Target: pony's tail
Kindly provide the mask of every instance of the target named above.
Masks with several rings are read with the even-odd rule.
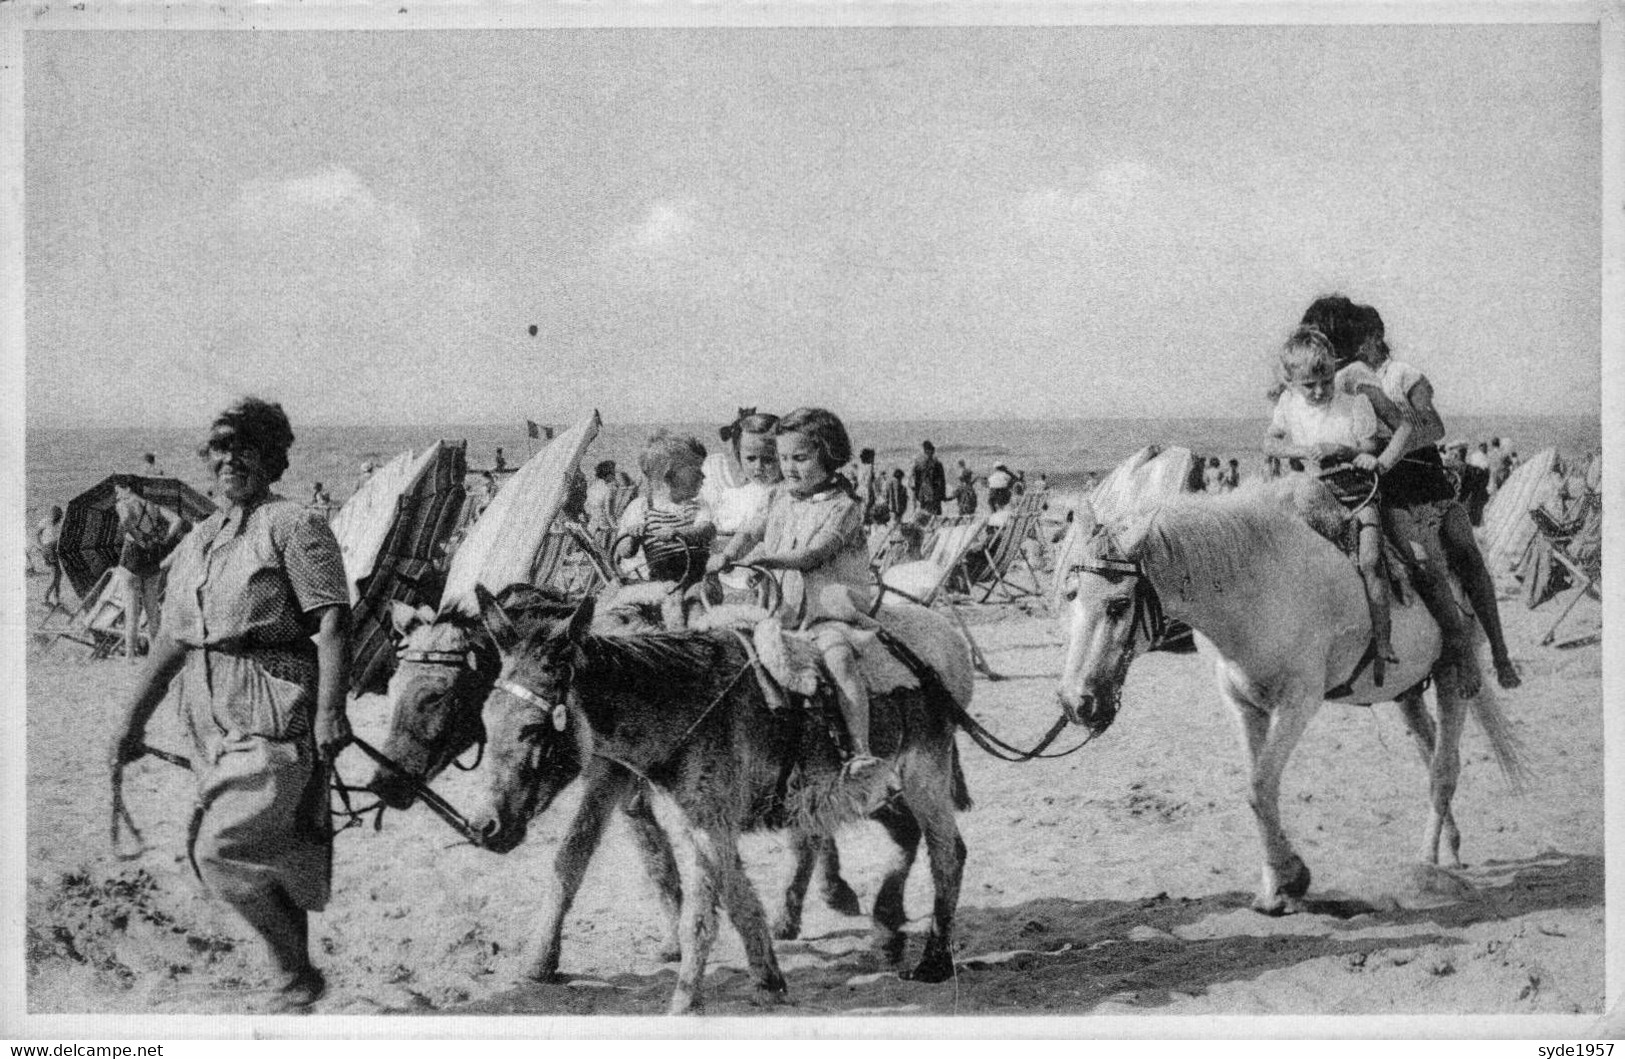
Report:
[[[1506,715],[1501,710],[1496,696],[1486,680],[1478,695],[1468,701],[1471,712],[1488,738],[1495,758],[1513,793],[1522,793],[1533,779],[1533,774],[1524,760],[1522,742],[1512,730]]]

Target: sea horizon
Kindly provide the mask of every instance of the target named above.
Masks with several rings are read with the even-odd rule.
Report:
[[[979,476],[1000,462],[1034,480],[1042,473],[1056,491],[1074,491],[1148,444],[1183,445],[1204,456],[1237,460],[1244,476],[1261,473],[1264,464],[1260,448],[1269,417],[1264,411],[1251,416],[852,420],[848,425],[854,449],[875,448],[881,472],[909,468],[923,440],[930,439],[951,473],[961,460]],[[471,472],[492,467],[499,445],[509,466],[517,467],[545,445],[545,439],[529,440],[526,422],[338,425],[295,423],[289,470],[276,491],[293,499],[307,500],[318,481],[340,503],[352,493],[364,462],[381,463],[408,449],[419,451],[438,440],[466,441]],[[113,473],[141,473],[143,453],[154,452],[162,470],[204,491],[210,485],[207,469],[196,452],[207,424],[192,427],[26,427],[24,462],[30,526],[53,504],[61,504]],[[1601,417],[1592,415],[1510,416],[1455,416],[1447,419],[1447,438],[1477,440],[1500,436],[1526,457],[1549,447],[1573,457],[1601,447]],[[638,453],[651,430],[662,428],[691,433],[713,452],[721,446],[718,422],[606,422],[581,463],[585,472],[606,458],[636,477]],[[565,428],[571,421],[538,422],[539,427]]]

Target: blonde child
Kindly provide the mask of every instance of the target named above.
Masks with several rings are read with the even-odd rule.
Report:
[[[638,461],[646,482],[645,494],[632,500],[622,513],[617,530],[617,559],[642,552],[646,559],[650,581],[676,581],[683,590],[698,582],[705,573],[706,561],[716,529],[710,513],[698,496],[704,479],[705,448],[695,437],[660,431],[649,439]]]
[[[854,752],[843,772],[850,794],[869,810],[877,807],[896,780],[889,768],[872,754],[869,739],[869,701],[853,645],[853,636],[874,623],[867,615],[872,599],[863,507],[850,482],[838,472],[852,457],[850,438],[840,420],[826,409],[801,408],[780,419],[776,429],[778,459],[785,483],[773,495],[764,514],[740,531],[710,566],[717,571],[747,555],[754,566],[785,571],[783,622],[809,632],[818,644],[835,685]]]
[[[1349,465],[1380,475],[1387,471],[1403,456],[1412,428],[1408,418],[1386,424],[1392,433],[1384,446],[1381,440],[1384,424],[1365,395],[1341,392],[1336,383],[1336,359],[1331,342],[1320,331],[1300,327],[1281,349],[1277,376],[1282,387],[1264,446],[1265,454],[1285,460],[1301,460],[1323,472]],[[1359,529],[1358,562],[1370,609],[1375,655],[1372,668],[1374,682],[1381,686],[1386,663],[1396,661],[1391,644],[1390,599],[1381,564],[1382,538],[1378,503],[1361,482],[1341,487],[1337,478],[1323,478],[1346,506],[1354,507]]]

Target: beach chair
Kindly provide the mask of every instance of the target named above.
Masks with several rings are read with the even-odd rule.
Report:
[[[117,568],[110,568],[103,572],[72,614],[66,627],[54,630],[39,629],[39,635],[50,637],[41,646],[48,651],[58,640],[66,639],[90,648],[89,659],[98,660],[124,653],[125,644],[126,603],[121,580],[117,578]]]
[[[1540,641],[1543,646],[1553,643],[1559,628],[1580,601],[1588,595],[1601,603],[1601,495],[1589,490],[1582,498],[1574,515],[1561,522],[1542,507],[1533,508],[1529,513],[1538,534],[1539,550],[1546,554],[1535,557],[1538,573],[1547,573],[1543,568],[1555,562],[1557,569],[1550,569],[1551,578],[1532,576],[1529,582],[1532,586],[1539,582],[1549,585],[1561,579],[1558,568],[1577,589]],[[1549,593],[1531,588],[1532,606],[1542,602]],[[1559,583],[1550,588],[1550,595],[1560,591],[1564,586]]]
[[[993,516],[988,535],[974,546],[966,561],[966,570],[972,580],[972,587],[984,589],[978,602],[989,603],[997,592],[1001,597],[1000,602],[1012,602],[1023,597],[1035,597],[1047,604],[1041,580],[1028,555],[1026,545],[1029,540],[1039,540],[1039,522],[1045,507],[1045,495],[1039,491],[1025,493],[1010,509],[1002,525],[995,525],[1006,512]]]
[[[967,516],[943,516],[933,525],[930,547],[925,558],[896,564],[877,575],[876,609],[883,604],[889,594],[929,607],[942,598],[952,579],[965,577],[963,569],[966,557],[985,535],[988,519],[986,513]],[[975,668],[991,679],[1003,679],[989,665],[962,616],[950,604],[948,611],[969,644]],[[963,583],[967,589],[970,583],[966,578]]]

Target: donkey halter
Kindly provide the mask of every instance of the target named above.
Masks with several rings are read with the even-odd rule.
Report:
[[[493,686],[522,701],[549,716],[554,730],[561,732],[567,727],[568,711],[565,700],[568,694],[568,678],[565,683],[565,692],[557,703],[552,703],[526,686],[515,681],[499,677]],[[573,678],[573,671],[568,674],[569,678]]]
[[[467,649],[460,651],[408,649],[403,648],[395,652],[399,663],[414,663],[454,669],[459,671],[457,679],[462,679],[464,675],[477,672],[478,666],[474,649]],[[472,771],[481,763],[485,749],[485,740],[482,732],[476,740],[476,754],[474,763],[464,766],[458,758],[450,763],[460,771]],[[453,685],[434,700],[435,709],[445,710],[458,693],[455,680]]]

